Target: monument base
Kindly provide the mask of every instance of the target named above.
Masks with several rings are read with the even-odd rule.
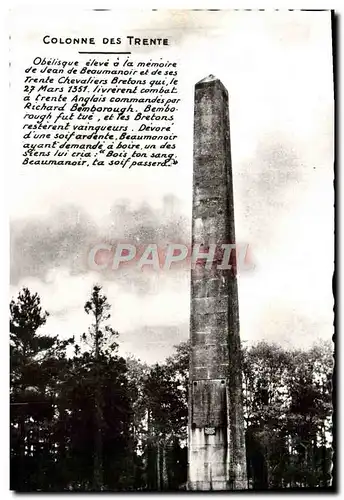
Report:
[[[217,490],[226,490],[230,489],[228,479],[228,461],[227,438],[227,429],[223,428],[211,428],[212,434],[208,434],[210,428],[198,428],[190,429],[189,452],[188,485],[188,490],[198,490],[202,491]]]

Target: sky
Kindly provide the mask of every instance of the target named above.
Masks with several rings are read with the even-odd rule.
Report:
[[[191,242],[193,115],[194,84],[209,74],[215,74],[228,89],[231,135],[236,234],[237,242],[250,245],[255,268],[240,275],[238,281],[241,338],[243,342],[272,341],[290,347],[306,348],[319,339],[330,340],[333,333],[333,311],[332,282],[334,245],[333,240],[333,170],[334,112],[330,14],[326,12],[298,11],[244,11],[198,12],[194,11],[120,12],[85,12],[79,16],[77,29],[73,17],[60,13],[49,16],[42,11],[40,15],[27,14],[11,19],[11,96],[14,112],[11,120],[13,160],[11,167],[11,298],[24,286],[38,293],[50,315],[44,331],[66,337],[86,331],[90,319],[82,309],[95,283],[101,283],[112,307],[112,325],[119,332],[120,352],[132,354],[149,363],[160,361],[173,352],[173,346],[188,338],[190,310],[190,272],[182,268],[164,272],[141,272],[133,268],[101,273],[88,269],[87,252],[94,244],[130,237],[142,244],[161,240]],[[45,33],[78,36],[117,36],[138,33],[142,36],[169,36],[174,43],[161,49],[145,48],[145,56],[178,62],[181,104],[177,120],[179,165],[169,169],[114,170],[110,168],[90,169],[21,167],[22,85],[24,69],[36,55],[65,58],[75,57],[72,47],[42,46],[41,39]]]

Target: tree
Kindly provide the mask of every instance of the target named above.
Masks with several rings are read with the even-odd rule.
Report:
[[[182,443],[186,444],[187,430],[187,407],[189,344],[183,343],[177,347],[177,352],[166,360],[164,364],[154,364],[145,380],[144,390],[147,413],[147,426],[146,451],[148,474],[148,488],[155,490],[178,489],[186,480],[186,461],[181,448]],[[187,451],[184,445],[183,450]]]
[[[319,343],[314,345],[307,351],[299,351],[295,350],[292,354],[293,361],[289,375],[290,405],[288,416],[288,428],[291,438],[291,449],[293,450],[292,463],[295,474],[294,482],[299,486],[321,486],[326,487],[330,485],[331,453],[331,443],[330,438],[332,431],[332,389],[333,351],[331,343]]]
[[[111,307],[102,291],[101,286],[95,285],[90,298],[85,304],[84,308],[86,313],[92,316],[93,321],[87,335],[85,332],[82,336],[82,340],[91,347],[91,353],[94,359],[94,375],[95,379],[94,390],[94,417],[95,421],[94,432],[94,480],[93,487],[95,491],[100,491],[104,488],[103,481],[103,441],[102,437],[104,424],[102,392],[100,385],[101,381],[100,366],[102,357],[117,350],[118,344],[114,341],[118,334],[108,323],[111,316],[110,311]]]
[[[132,482],[130,467],[132,458],[130,454],[131,444],[131,437],[130,432],[132,416],[126,373],[126,364],[123,358],[116,356],[101,356],[97,367],[95,367],[94,358],[89,352],[83,352],[74,357],[71,361],[72,365],[63,392],[64,404],[67,410],[65,425],[67,440],[67,450],[64,470],[68,470],[68,475],[64,481],[70,491],[94,491],[97,486],[94,481],[94,462],[97,442],[95,441],[98,423],[95,413],[95,395],[98,387],[101,404],[101,428],[102,454],[100,458],[101,467],[102,490],[115,491],[129,489]]]
[[[84,311],[91,316],[91,327],[81,338],[88,348],[82,349],[76,345],[74,355],[67,356],[67,349],[74,339],[60,340],[58,336],[42,335],[40,331],[50,317],[42,307],[40,297],[24,288],[10,304],[10,343],[11,365],[10,381],[11,421],[11,488],[20,491],[90,491],[94,490],[127,491],[147,489],[179,490],[186,481],[187,459],[187,423],[190,345],[185,342],[176,347],[176,352],[162,363],[149,366],[131,356],[126,360],[118,355],[117,332],[110,326],[110,305],[100,286],[94,286]],[[243,377],[247,456],[250,481],[254,489],[301,487],[329,487],[331,461],[333,349],[331,343],[316,344],[306,351],[297,349],[289,350],[264,341],[244,350]]]
[[[37,332],[46,322],[49,315],[42,309],[40,297],[36,293],[32,294],[26,287],[19,292],[17,299],[10,302],[10,395],[11,411],[10,415],[11,437],[11,488],[20,491],[30,491],[47,486],[51,483],[53,466],[56,458],[53,443],[54,422],[56,415],[56,395],[60,374],[66,362],[66,347],[73,342],[73,338],[61,342],[57,336],[41,335]]]
[[[249,475],[253,483],[253,488],[263,489],[272,488],[329,486],[330,482],[329,472],[331,459],[329,437],[331,433],[331,381],[333,361],[331,344],[316,345],[307,350],[288,350],[276,345],[265,342],[261,342],[244,351],[244,368],[243,373],[247,454],[249,466]]]
[[[112,355],[117,351],[118,345],[115,340],[118,336],[118,333],[107,323],[111,317],[110,311],[111,307],[106,296],[102,292],[102,287],[95,284],[90,299],[85,304],[84,309],[86,313],[92,316],[93,321],[87,333],[82,334],[82,340],[89,346],[94,357],[98,360],[101,355],[107,354]]]

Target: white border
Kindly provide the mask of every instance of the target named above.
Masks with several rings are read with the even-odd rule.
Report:
[[[9,372],[8,347],[8,298],[9,266],[8,199],[14,193],[8,193],[6,189],[6,170],[9,166],[10,152],[8,148],[8,133],[7,120],[11,112],[8,105],[9,72],[8,15],[8,10],[31,10],[35,9],[48,10],[53,14],[54,10],[82,10],[98,8],[117,10],[122,10],[114,0],[104,0],[100,2],[96,0],[60,0],[60,2],[44,0],[19,1],[13,0],[2,2],[0,9],[2,25],[1,36],[1,59],[3,67],[1,82],[2,113],[2,132],[1,136],[4,140],[3,150],[1,193],[0,197],[1,253],[1,272],[0,301],[1,336],[3,359],[1,363],[2,374],[0,378],[3,403],[1,414],[1,448],[2,452],[1,461],[1,498],[7,498],[13,494],[9,489],[9,449],[8,376]],[[259,0],[167,0],[163,1],[137,0],[125,0],[125,9],[222,9],[226,10],[235,9],[253,9],[284,10],[288,9],[327,10],[334,9],[339,16],[343,11],[343,0],[328,1],[320,0]],[[340,126],[341,110],[338,105],[336,110],[337,114],[338,134],[336,138],[337,142],[337,153],[342,140],[342,130]],[[342,232],[344,217],[340,205],[337,209],[338,224],[337,231]],[[342,188],[342,178],[340,174],[339,156],[337,158],[337,199],[339,203],[339,184]],[[339,343],[340,351],[337,357],[337,366],[339,373],[340,359],[344,359],[343,348],[344,342]],[[338,464],[338,486],[340,487],[340,479],[343,475],[343,460]],[[337,75],[337,81],[342,83],[341,72],[341,64],[338,60]],[[344,449],[342,438],[338,428],[338,445],[339,451]],[[341,47],[341,39],[338,39],[337,45],[340,61],[342,60]],[[337,296],[337,315],[342,309],[342,301]],[[338,268],[337,280],[341,282],[342,270]],[[337,337],[339,342],[340,334],[339,321],[337,321]],[[342,401],[338,401],[339,415],[342,414]],[[341,399],[341,391],[338,389],[338,399]],[[336,420],[339,428],[340,422],[339,416]],[[340,29],[338,25],[338,38],[340,38]],[[337,91],[339,93],[339,86],[337,82]],[[340,239],[338,234],[338,245]],[[340,253],[338,249],[338,258]]]

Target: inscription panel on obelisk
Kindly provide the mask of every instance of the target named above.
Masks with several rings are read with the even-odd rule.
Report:
[[[193,490],[221,490],[246,488],[246,464],[243,423],[237,286],[235,273],[231,270],[218,269],[223,254],[217,251],[215,260],[209,268],[202,259],[191,272],[191,326],[190,331],[191,349],[189,406],[188,489]],[[192,246],[200,245],[205,254],[213,243],[219,251],[222,244],[235,243],[234,216],[229,129],[228,98],[227,90],[219,80],[211,76],[195,85],[193,208]]]

